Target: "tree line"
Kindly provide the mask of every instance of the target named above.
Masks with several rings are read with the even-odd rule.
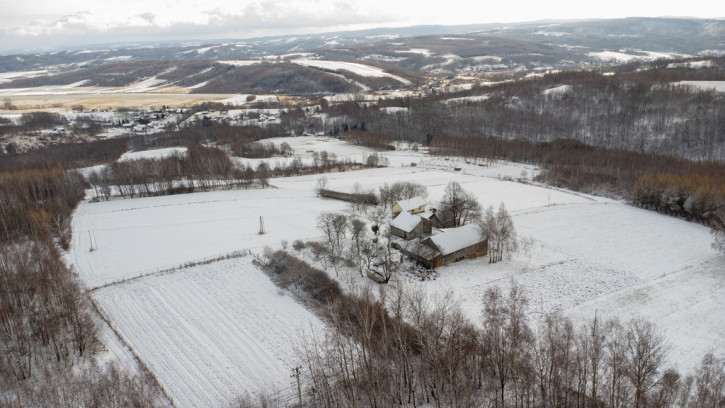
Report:
[[[154,379],[141,374],[120,373],[112,362],[105,368],[97,367],[96,358],[103,348],[99,340],[98,327],[85,289],[75,274],[64,262],[59,247],[68,249],[71,236],[70,222],[72,213],[81,200],[88,185],[80,173],[65,169],[117,158],[126,146],[128,140],[113,140],[101,142],[54,146],[50,148],[33,150],[20,154],[1,155],[0,164],[0,405],[6,407],[41,406],[126,406],[133,401],[146,401],[141,405],[155,405],[163,399]]]
[[[145,158],[113,162],[98,170],[89,173],[88,180],[92,187],[96,198],[108,200],[113,197],[132,198],[240,188],[268,187],[270,178],[322,173],[336,171],[347,171],[361,168],[366,165],[349,160],[339,160],[334,154],[324,151],[316,152],[312,165],[306,164],[299,158],[295,158],[287,163],[279,163],[273,168],[265,161],[258,162],[257,167],[233,162],[225,151],[218,147],[190,144],[185,154],[177,153],[161,158]]]
[[[25,237],[30,237],[35,240],[46,240],[53,237],[60,237],[60,244],[67,248],[70,237],[70,221],[72,212],[83,197],[86,184],[82,176],[76,172],[67,172],[59,168],[45,170],[41,169],[26,169],[13,172],[0,172],[0,244],[9,244]]]

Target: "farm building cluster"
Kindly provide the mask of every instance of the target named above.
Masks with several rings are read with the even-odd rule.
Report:
[[[399,250],[426,267],[433,268],[464,259],[469,259],[487,255],[488,251],[488,239],[479,225],[474,223],[458,227],[452,214],[443,204],[436,202],[429,205],[423,197],[415,197],[397,202],[392,206],[394,218],[390,224],[391,234],[407,241],[416,240],[406,245],[397,245]]]

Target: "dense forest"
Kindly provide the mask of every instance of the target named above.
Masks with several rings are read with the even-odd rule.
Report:
[[[135,375],[119,371],[113,363],[95,365],[95,358],[102,350],[94,307],[78,278],[62,259],[59,246],[66,249],[70,242],[70,216],[83,197],[87,183],[80,174],[69,169],[117,158],[127,145],[124,139],[119,150],[119,141],[100,142],[75,145],[62,145],[21,155],[4,155],[0,168],[0,357],[0,407],[52,406],[145,406],[157,404],[163,398],[155,381],[145,370]]]

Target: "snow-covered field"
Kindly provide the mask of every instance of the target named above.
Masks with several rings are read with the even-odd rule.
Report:
[[[320,325],[305,309],[280,292],[251,262],[251,256],[179,270],[155,273],[176,266],[247,249],[258,255],[265,246],[279,247],[281,242],[320,237],[315,220],[321,211],[350,211],[347,203],[315,197],[314,189],[318,175],[272,179],[273,188],[226,191],[81,204],[73,220],[73,241],[70,258],[119,333],[151,369],[178,406],[225,405],[233,396],[262,389],[288,391],[289,370],[294,363],[293,343],[301,326]],[[456,180],[485,206],[505,203],[520,236],[533,238],[533,246],[494,266],[484,258],[463,261],[440,268],[425,282],[406,274],[402,280],[432,293],[453,292],[472,321],[480,321],[481,298],[492,285],[509,286],[513,279],[529,294],[531,315],[557,310],[583,323],[597,316],[626,319],[641,315],[656,323],[672,347],[670,362],[688,372],[707,351],[725,352],[721,340],[725,335],[725,257],[712,250],[707,227],[629,206],[621,202],[538,185],[530,181],[539,170],[534,166],[511,163],[436,159],[414,151],[384,152],[392,167],[327,174],[330,188],[349,191],[355,183],[368,190],[403,179],[427,185],[430,201],[440,199],[448,181]],[[288,142],[300,157],[325,149],[342,157],[363,156],[368,150],[325,137],[270,139],[274,143]],[[259,235],[259,217],[264,216],[266,234]]]
[[[487,95],[478,95],[476,96],[471,96],[452,98],[444,100],[443,102],[447,104],[453,103],[476,102],[487,100],[491,97]]]
[[[621,52],[613,51],[602,51],[600,52],[589,52],[588,55],[599,59],[606,60],[613,60],[626,62],[638,58],[637,56]]]
[[[571,89],[571,85],[561,85],[559,86],[547,89],[543,91],[542,90],[542,94],[547,95],[557,95],[569,92]]]
[[[611,51],[589,52],[588,55],[602,60],[613,60],[625,62],[632,60],[647,60],[666,59],[680,57],[686,57],[689,55],[673,53],[665,53],[652,51],[638,50],[620,50],[618,51]],[[636,52],[636,54],[626,53],[628,52]]]
[[[183,154],[187,151],[187,147],[172,147],[170,148],[154,149],[150,150],[146,150],[135,152],[128,152],[123,154],[119,159],[119,161],[126,161],[142,159],[157,159],[172,156],[175,154]]]
[[[383,69],[363,64],[357,63],[338,61],[317,60],[307,59],[296,59],[291,62],[301,65],[337,71],[344,70],[349,71],[361,76],[372,77],[389,77],[405,84],[410,84],[411,82],[404,78],[385,72]]]
[[[150,277],[97,290],[93,296],[136,354],[148,365],[177,407],[228,407],[234,399],[243,395],[256,396],[258,392],[273,393],[287,401],[296,398],[296,391],[290,381],[290,370],[298,364],[296,348],[303,333],[321,327],[321,322],[309,311],[279,290],[253,263],[250,256],[190,268],[173,273]]]
[[[11,81],[22,78],[31,78],[49,73],[47,70],[37,70],[35,71],[28,71],[8,72],[4,72],[0,73],[0,83],[10,82]]]
[[[725,81],[680,81],[675,83],[675,85],[679,85],[690,86],[694,87],[700,90],[708,91],[713,90],[719,92],[725,92]]]
[[[257,64],[263,62],[260,60],[219,60],[218,63],[236,66],[247,66]]]
[[[335,201],[321,201],[313,194],[315,179],[311,177],[288,188],[277,188],[225,191],[91,203],[84,203],[77,210],[73,222],[74,239],[73,246],[74,261],[82,277],[91,288],[112,282],[175,267],[187,262],[201,260],[247,249],[260,250],[266,245],[278,245],[282,240],[309,239],[321,236],[315,229],[317,212],[342,210],[346,204]],[[264,216],[266,234],[259,235],[259,216]],[[92,240],[95,250],[90,252]]]
[[[596,312],[600,318],[618,318],[624,321],[640,315],[657,324],[671,346],[670,363],[686,371],[692,370],[706,352],[712,350],[721,353],[725,351],[721,341],[725,332],[725,257],[711,249],[709,229],[703,226],[601,198],[578,197],[582,202],[563,203],[563,197],[557,195],[555,204],[548,205],[534,194],[522,196],[496,186],[471,188],[470,184],[462,184],[476,193],[482,202],[502,200],[510,210],[519,236],[535,238],[535,243],[528,254],[518,254],[504,264],[489,265],[485,259],[470,260],[440,268],[438,280],[422,284],[427,288],[442,292],[453,290],[461,301],[470,318],[479,320],[482,296],[487,288],[497,285],[507,288],[513,279],[528,294],[532,316],[542,312],[560,311],[582,324],[591,320]]]

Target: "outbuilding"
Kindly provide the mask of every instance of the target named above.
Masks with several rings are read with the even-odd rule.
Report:
[[[487,255],[488,249],[488,240],[481,228],[478,224],[469,224],[461,227],[449,229],[442,233],[429,237],[421,242],[426,248],[419,256],[419,261],[429,268],[433,268],[464,259],[469,259]]]
[[[406,240],[414,239],[415,238],[430,235],[432,230],[432,225],[429,219],[423,218],[418,215],[403,211],[390,224],[392,234]]]

